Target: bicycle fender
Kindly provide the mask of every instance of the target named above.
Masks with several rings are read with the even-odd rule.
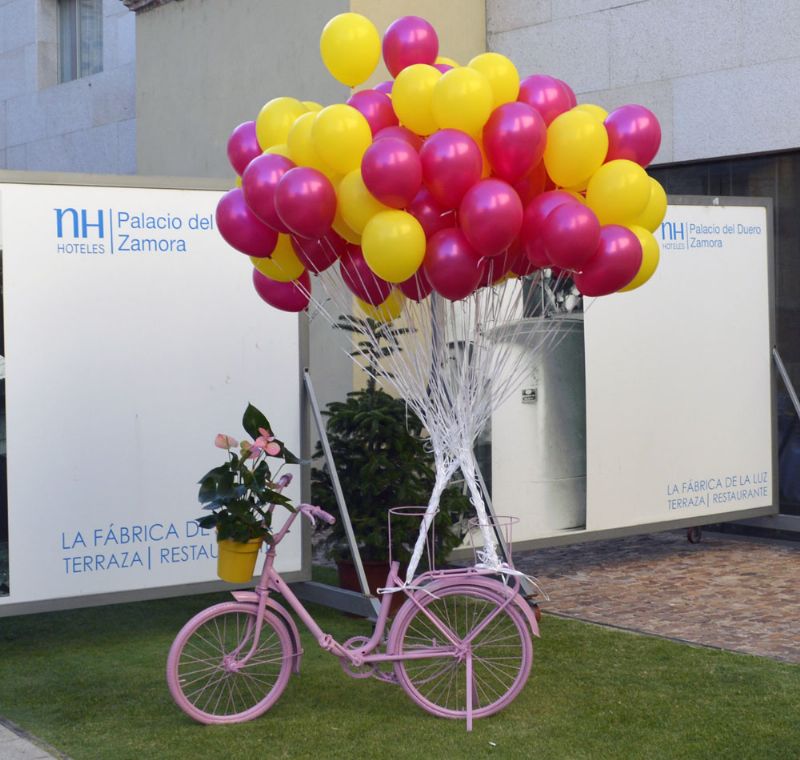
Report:
[[[471,578],[468,583],[464,583],[463,579],[443,579],[434,581],[424,586],[425,591],[435,593],[437,589],[455,586],[479,586],[485,589],[499,593],[507,597],[513,595],[515,604],[529,623],[533,636],[540,638],[539,626],[532,608],[520,594],[515,592],[507,586],[494,579],[482,577]]]
[[[282,605],[270,598],[267,598],[265,604],[266,608],[277,614],[287,628],[292,642],[293,656],[292,672],[296,674],[300,673],[300,668],[303,651],[300,639],[299,631],[292,617]],[[258,604],[258,595],[253,591],[232,591],[232,595],[237,601],[247,603]]]

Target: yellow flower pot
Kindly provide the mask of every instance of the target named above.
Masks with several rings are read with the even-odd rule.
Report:
[[[218,541],[218,553],[217,574],[224,581],[235,583],[249,582],[253,577],[257,558],[262,542],[262,538],[256,538],[244,543],[227,539]]]

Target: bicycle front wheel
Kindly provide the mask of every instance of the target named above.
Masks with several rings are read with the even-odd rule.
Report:
[[[528,678],[532,662],[532,644],[526,620],[513,604],[498,612],[505,599],[502,595],[485,588],[462,585],[435,590],[435,597],[423,594],[417,597],[421,609],[410,600],[405,603],[393,625],[389,641],[389,651],[393,654],[423,655],[427,651],[431,656],[396,661],[395,668],[398,680],[411,699],[427,711],[441,717],[464,719],[467,715],[467,690],[472,690],[472,717],[478,718],[490,715],[504,708],[518,695]],[[441,630],[434,619],[449,632],[457,643],[463,642],[484,623],[489,620],[469,644],[472,662],[472,678],[469,684],[467,676],[467,656]]]
[[[261,629],[252,656],[244,660],[253,647],[257,616],[257,605],[227,602],[206,609],[190,620],[179,633],[171,647],[167,663],[167,680],[171,694],[178,705],[186,714],[201,723],[212,724],[244,722],[263,714],[277,701],[289,681],[292,661],[291,641],[283,623],[272,612],[265,611]]]

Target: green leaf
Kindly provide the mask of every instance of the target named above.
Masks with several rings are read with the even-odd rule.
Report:
[[[246,432],[254,439],[260,435],[259,428],[263,428],[267,430],[271,431],[271,427],[269,422],[263,413],[250,403],[249,403],[243,416],[242,425]]]

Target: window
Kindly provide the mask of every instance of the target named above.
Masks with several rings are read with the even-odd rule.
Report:
[[[102,0],[58,0],[58,37],[59,59],[59,82],[67,82],[103,71],[103,23]]]

